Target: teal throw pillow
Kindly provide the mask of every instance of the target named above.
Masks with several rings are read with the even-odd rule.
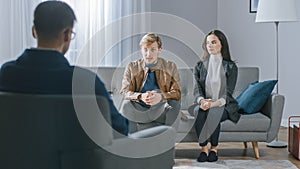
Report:
[[[240,113],[251,114],[256,113],[260,110],[267,100],[274,88],[277,82],[277,80],[266,80],[268,81],[260,82],[256,82],[252,83],[237,97],[237,101],[239,106],[239,111]]]

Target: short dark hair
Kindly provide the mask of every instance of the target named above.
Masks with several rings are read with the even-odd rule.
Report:
[[[70,6],[64,2],[60,1],[46,1],[41,3],[35,8],[34,15],[34,25],[38,36],[44,38],[56,37],[62,31],[67,28],[72,28],[76,19],[74,12]]]

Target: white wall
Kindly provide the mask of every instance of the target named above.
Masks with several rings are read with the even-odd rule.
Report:
[[[275,38],[276,32],[274,23],[255,23],[256,13],[249,13],[249,0],[240,1],[242,0],[218,0],[218,28],[224,31],[227,35],[230,42],[230,46],[232,54],[238,61],[238,66],[256,66],[260,67],[260,80],[275,79],[276,77],[276,47]],[[288,117],[292,115],[300,115],[300,112],[298,106],[300,90],[300,74],[299,76],[300,68],[300,55],[297,49],[300,49],[300,42],[299,44],[300,35],[298,30],[300,30],[300,22],[279,23],[279,93],[284,95],[286,99],[282,121],[282,125],[287,126]],[[298,13],[298,18],[300,15],[300,2],[296,0]]]
[[[179,17],[183,18],[191,22],[199,28],[206,33],[207,32],[213,28],[217,27],[217,0],[151,0],[151,11],[154,12],[161,12],[176,15]]]
[[[151,0],[151,12],[155,12],[171,14],[184,19],[190,22],[197,27],[205,34],[212,29],[217,27],[217,0]],[[171,37],[168,37],[161,35],[163,43],[163,47],[164,51],[168,51],[170,53],[161,53],[167,58],[174,58],[174,56],[178,56],[180,58],[185,62],[188,67],[194,67],[197,61],[199,61],[199,53],[195,54],[187,45]],[[201,52],[201,42],[198,47]],[[188,35],[189,32],[184,32],[186,30],[181,30]],[[167,54],[173,53],[175,55],[169,55]],[[198,36],[200,37],[195,37],[200,39],[202,37]]]

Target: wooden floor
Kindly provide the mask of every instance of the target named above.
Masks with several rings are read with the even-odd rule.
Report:
[[[242,142],[225,142],[219,144],[219,152],[218,150],[219,159],[224,160],[228,159],[233,160],[255,160],[255,159],[251,143],[248,143],[248,148],[244,150],[244,146]],[[265,160],[288,160],[294,164],[299,168],[300,168],[300,161],[295,158],[289,153],[287,148],[274,148],[268,147],[267,148],[266,143],[260,142],[258,144],[259,148],[260,158],[258,159]],[[176,158],[187,158],[196,159],[196,158],[200,152],[200,148],[198,144],[199,143],[180,143],[176,145]],[[278,140],[287,143],[288,139],[287,128],[285,127],[281,127],[279,133],[279,135]]]

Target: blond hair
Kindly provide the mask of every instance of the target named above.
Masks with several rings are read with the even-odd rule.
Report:
[[[149,45],[155,42],[157,42],[158,46],[158,48],[162,48],[162,42],[160,37],[156,34],[152,33],[147,33],[149,34],[144,35],[139,44],[141,46],[145,45]]]

